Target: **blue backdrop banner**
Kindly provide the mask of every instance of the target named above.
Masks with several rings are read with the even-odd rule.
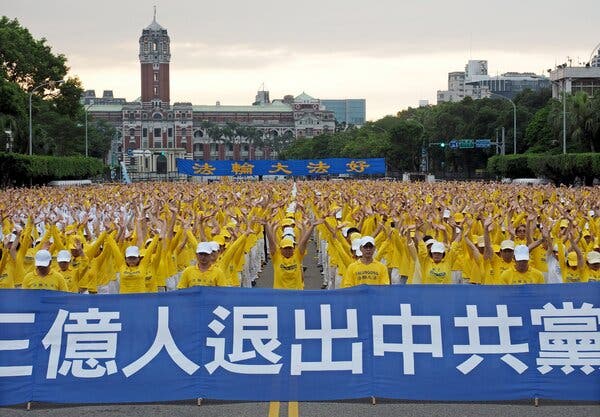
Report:
[[[208,161],[177,159],[178,172],[182,174],[200,176],[240,176],[271,175],[312,176],[337,174],[385,174],[385,158],[358,159],[331,158],[318,160],[262,160],[240,161]]]
[[[600,401],[600,288],[593,284],[571,284],[503,287],[455,286],[417,286],[361,287],[332,291],[293,291],[227,288],[196,288],[163,294],[83,295],[27,290],[0,290],[0,404],[5,405],[34,401],[65,403],[140,402],[206,398],[228,400],[326,400],[374,397],[419,400],[469,401],[510,400],[529,398]]]

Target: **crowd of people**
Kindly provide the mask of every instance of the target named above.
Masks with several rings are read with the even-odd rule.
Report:
[[[135,293],[168,291],[196,286],[252,287],[268,259],[273,263],[275,289],[304,289],[304,260],[310,240],[315,240],[323,290],[361,285],[462,284],[497,285],[587,282],[600,282],[600,189],[482,183],[410,183],[367,180],[341,182],[317,181],[182,183],[147,183],[60,188],[6,189],[0,193],[1,241],[0,288],[46,289],[84,293]]]

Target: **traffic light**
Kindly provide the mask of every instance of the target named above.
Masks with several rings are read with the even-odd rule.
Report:
[[[441,142],[440,145],[441,148],[445,148],[446,144],[445,142]]]

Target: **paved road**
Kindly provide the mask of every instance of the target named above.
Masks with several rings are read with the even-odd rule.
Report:
[[[274,402],[268,403],[229,402],[204,400],[199,407],[195,401],[185,401],[155,404],[133,404],[88,406],[58,405],[34,403],[30,412],[23,405],[16,407],[0,408],[0,417],[34,417],[38,416],[57,417],[99,416],[106,417],[122,416],[133,417],[177,417],[197,416],[210,417],[225,416],[248,417],[323,417],[330,416],[359,417],[364,415],[386,417],[433,417],[437,416],[452,417],[506,417],[510,416],[527,417],[600,417],[600,404],[541,401],[539,406],[535,407],[532,401],[501,403],[448,403],[414,402],[377,399],[374,406],[370,398],[350,401],[283,403]],[[321,275],[316,263],[315,252],[316,246],[311,241],[305,261],[305,289],[319,289],[321,284]],[[271,288],[273,283],[271,263],[268,263],[257,283],[257,287]],[[11,395],[5,392],[0,395]]]

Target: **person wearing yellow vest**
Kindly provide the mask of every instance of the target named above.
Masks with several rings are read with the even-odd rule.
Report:
[[[197,264],[186,268],[183,272],[177,286],[178,290],[197,286],[229,286],[229,281],[225,273],[213,262],[212,257],[213,249],[210,242],[198,242],[196,250]]]
[[[69,290],[67,284],[62,276],[58,272],[51,269],[52,256],[48,250],[40,250],[35,254],[34,261],[35,270],[25,275],[23,279],[23,288],[28,289],[51,290],[68,292]]]
[[[387,267],[382,263],[373,259],[375,250],[375,239],[371,236],[364,236],[360,238],[358,252],[362,254],[358,260],[348,266],[342,280],[341,287],[346,288],[359,285],[390,285],[390,279]]]
[[[530,266],[529,263],[530,258],[529,253],[529,248],[525,245],[516,245],[514,251],[514,265],[512,268],[505,271],[500,275],[500,280],[510,285],[537,284],[544,284],[544,277],[542,272]]]

